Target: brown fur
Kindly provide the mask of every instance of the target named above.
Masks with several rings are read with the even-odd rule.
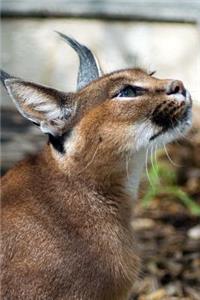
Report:
[[[166,93],[172,80],[160,80],[150,76],[142,70],[131,69],[113,73],[105,76],[87,86],[79,92],[65,96],[67,106],[76,107],[75,111],[62,128],[62,132],[72,128],[72,132],[65,143],[66,153],[62,154],[57,152],[51,145],[47,145],[42,152],[21,162],[2,178],[2,249],[3,253],[2,268],[2,299],[24,299],[109,300],[122,300],[128,299],[133,284],[137,277],[140,261],[137,252],[137,247],[130,223],[132,216],[132,197],[126,188],[127,180],[126,155],[132,156],[129,167],[133,174],[143,161],[137,162],[138,156],[135,146],[136,140],[136,125],[147,119],[158,111],[163,111],[171,116],[175,113],[177,118],[181,117],[184,109],[174,100],[174,96],[168,96]],[[112,99],[125,85],[132,85],[137,84],[147,89],[146,94],[127,101]],[[34,116],[34,108],[29,106],[25,111],[37,118],[37,111]],[[170,104],[174,101],[174,112],[169,112]]]

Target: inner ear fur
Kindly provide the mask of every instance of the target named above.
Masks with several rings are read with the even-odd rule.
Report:
[[[51,134],[55,136],[58,135],[62,135],[65,130],[70,124],[75,114],[75,108],[73,104],[71,99],[70,94],[65,93],[52,88],[29,82],[16,78],[8,78],[4,80],[4,84],[8,92],[15,104],[20,113],[26,118],[35,123],[38,124],[43,132]]]

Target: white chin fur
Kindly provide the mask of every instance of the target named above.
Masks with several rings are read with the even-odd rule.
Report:
[[[155,139],[151,140],[152,137],[161,131],[162,127],[157,127],[149,120],[139,124],[135,126],[134,127],[136,133],[135,137],[136,145],[136,149],[137,151],[142,148],[147,148],[150,146],[157,145],[155,146],[161,147],[166,144],[177,139],[178,138],[180,138],[185,135],[190,128],[192,123],[192,116],[191,111],[188,116],[188,119],[182,122],[174,128],[170,129],[165,132],[158,135]]]
[[[159,147],[162,146],[179,138],[184,137],[191,127],[192,123],[191,113],[189,117],[189,118],[178,125],[175,128],[167,130],[165,133],[163,133],[157,137],[153,140],[149,142],[149,146],[156,145]]]

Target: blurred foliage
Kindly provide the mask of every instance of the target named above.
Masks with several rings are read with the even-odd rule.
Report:
[[[200,216],[200,205],[195,202],[182,188],[177,185],[177,176],[175,171],[167,163],[161,162],[155,165],[153,164],[147,174],[150,184],[145,194],[142,199],[142,205],[147,208],[151,202],[156,198],[162,198],[163,200],[167,199],[179,201],[189,210],[192,215]]]

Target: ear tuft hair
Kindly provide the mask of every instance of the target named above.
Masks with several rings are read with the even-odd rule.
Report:
[[[75,50],[79,57],[79,69],[77,83],[77,90],[79,90],[83,88],[87,85],[94,80],[98,79],[102,74],[101,68],[98,64],[97,60],[91,50],[74,39],[62,33],[56,31],[57,34]]]
[[[0,69],[0,79],[2,83],[4,86],[5,87],[6,87],[5,83],[6,79],[16,78],[12,76],[4,71]]]

